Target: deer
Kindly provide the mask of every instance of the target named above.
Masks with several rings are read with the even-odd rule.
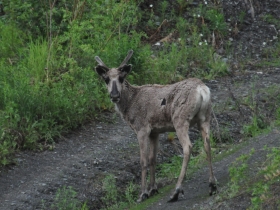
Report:
[[[200,79],[194,78],[190,78],[173,84],[165,85],[159,85],[155,84],[151,85],[136,86],[132,85],[126,80],[126,76],[132,71],[132,65],[127,63],[133,54],[133,50],[130,50],[125,58],[118,68],[108,68],[102,60],[97,56],[94,57],[98,64],[95,68],[95,70],[105,82],[112,102],[114,103],[116,111],[120,114],[122,118],[132,129],[136,134],[140,149],[141,181],[141,193],[137,202],[142,201],[159,192],[155,180],[156,158],[158,150],[159,134],[166,132],[176,132],[178,138],[183,150],[183,160],[181,169],[174,192],[172,193],[168,202],[174,202],[178,200],[180,193],[184,194],[182,185],[190,158],[192,146],[188,132],[191,126],[197,125],[201,133],[204,144],[204,149],[206,153],[209,166],[209,195],[217,193],[217,181],[214,176],[211,157],[210,136],[211,101],[210,90]],[[148,169],[150,174],[149,190],[146,180]]]

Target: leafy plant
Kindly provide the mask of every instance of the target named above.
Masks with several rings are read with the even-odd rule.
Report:
[[[253,186],[249,189],[252,195],[251,201],[252,201],[251,209],[259,209],[261,205],[270,202],[273,192],[273,185],[279,182],[280,174],[279,166],[280,162],[280,149],[278,148],[272,148],[270,152],[268,153],[266,161],[266,165],[260,169],[258,173],[259,181],[253,184]]]
[[[250,157],[254,154],[255,150],[253,149],[252,149],[249,154],[244,154],[238,157],[232,164],[229,169],[230,177],[230,183],[227,185],[230,187],[230,191],[228,193],[230,197],[232,197],[236,195],[240,190],[240,189],[244,187],[249,178],[247,175],[248,171],[248,164],[246,163]]]
[[[161,164],[157,166],[159,169],[159,177],[173,179],[178,178],[182,164],[182,157],[178,156],[174,156],[172,157],[171,157],[169,162],[167,163]]]
[[[102,199],[106,206],[111,206],[117,203],[118,197],[118,193],[116,185],[116,181],[114,175],[112,174],[108,174],[104,179],[102,183],[102,187],[105,192],[105,196]]]
[[[71,186],[69,187],[65,187],[65,186],[57,190],[53,204],[51,205],[51,209],[58,210],[76,210],[80,209],[83,210],[87,210],[88,208],[86,204],[86,203],[81,204],[79,200],[76,197],[77,193]]]
[[[219,34],[224,36],[225,35],[227,34],[228,28],[226,23],[225,20],[223,13],[215,9],[210,9],[206,11],[205,15],[205,19],[209,20],[209,24],[208,26],[210,31],[214,31]]]

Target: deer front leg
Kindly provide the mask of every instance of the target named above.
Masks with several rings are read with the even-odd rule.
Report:
[[[158,145],[158,134],[150,134],[149,139],[150,137],[150,152],[149,156],[150,172],[150,188],[148,196],[150,197],[151,196],[157,193],[158,193],[157,186],[155,180],[155,173],[156,161]]]
[[[148,198],[147,184],[146,179],[148,164],[148,160],[147,152],[149,136],[149,132],[148,132],[144,130],[137,133],[137,136],[140,148],[140,155],[141,173],[141,194],[137,202],[140,202]]]
[[[177,182],[175,191],[174,192],[170,198],[168,202],[173,202],[177,201],[180,193],[184,194],[184,192],[182,188],[182,183],[186,173],[187,167],[190,157],[192,145],[189,139],[188,130],[189,125],[188,127],[188,125],[180,128],[178,128],[176,129],[177,135],[181,144],[183,148],[183,161],[181,171]]]

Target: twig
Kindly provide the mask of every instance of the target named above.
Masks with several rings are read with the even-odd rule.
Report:
[[[154,36],[156,36],[161,29],[163,25],[166,25],[164,24],[168,23],[167,19],[164,19],[156,31],[153,35],[151,35],[149,39],[151,40]]]

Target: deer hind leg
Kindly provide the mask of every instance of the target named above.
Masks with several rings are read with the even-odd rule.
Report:
[[[214,178],[212,163],[211,151],[210,140],[210,135],[209,137],[210,129],[210,123],[208,122],[204,122],[200,124],[200,128],[202,136],[202,138],[204,142],[204,148],[207,156],[207,160],[209,165],[209,172],[210,176],[209,181],[209,195],[211,195],[216,194],[217,190],[217,183],[215,176]]]
[[[182,183],[184,179],[186,172],[188,163],[190,159],[190,157],[192,145],[189,138],[188,132],[189,128],[189,124],[185,122],[185,126],[178,128],[175,127],[177,135],[181,144],[183,148],[183,161],[181,171],[177,182],[175,191],[174,192],[170,198],[168,202],[173,202],[177,201],[180,193],[184,194],[184,192],[182,188]]]
[[[150,172],[150,188],[148,196],[150,197],[151,196],[157,193],[159,193],[158,192],[155,180],[155,173],[156,161],[158,146],[158,134],[152,134],[149,136],[150,140],[150,152],[149,156]]]
[[[140,148],[140,155],[141,173],[141,194],[137,202],[140,202],[148,198],[147,184],[146,180],[148,164],[148,153],[147,153],[149,137],[150,132],[148,132],[144,129],[137,133],[137,136]]]

